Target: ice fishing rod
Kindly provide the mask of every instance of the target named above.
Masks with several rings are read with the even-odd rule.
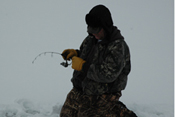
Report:
[[[67,58],[67,53],[63,53],[63,54],[56,52],[43,52],[39,54],[34,58],[35,59],[31,62],[34,64],[34,63],[38,57],[39,57],[44,54],[44,55],[48,54],[52,54],[51,55],[53,58],[53,54],[61,55],[65,58]],[[67,67],[72,64],[70,62],[70,65],[67,61],[67,59],[65,60],[66,62],[59,63],[63,66],[66,67]]]

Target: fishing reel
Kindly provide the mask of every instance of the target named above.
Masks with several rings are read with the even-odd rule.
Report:
[[[67,59],[66,60],[66,62],[59,63],[63,66],[66,67],[68,67],[70,65],[72,65],[70,64],[72,63],[68,64]],[[65,58],[68,58],[67,57],[67,53],[62,53],[64,54],[60,54]]]
[[[67,66],[71,65],[71,62],[69,65],[66,59],[66,62],[63,62],[59,64],[65,67],[69,67]]]

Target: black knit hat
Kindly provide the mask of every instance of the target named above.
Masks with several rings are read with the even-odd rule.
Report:
[[[110,33],[112,28],[110,27],[113,27],[113,23],[112,19],[111,14],[108,8],[103,5],[98,5],[94,7],[90,10],[90,11],[86,16],[85,18],[86,22],[89,27],[101,27],[105,29],[107,33]]]

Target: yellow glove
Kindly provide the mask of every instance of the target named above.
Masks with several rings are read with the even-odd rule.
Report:
[[[78,54],[76,50],[72,49],[67,49],[63,51],[62,54],[61,54],[64,60],[70,60],[70,58],[74,57],[72,56],[77,56]]]
[[[78,71],[81,71],[82,69],[83,64],[87,61],[85,61],[82,59],[78,57],[74,56],[73,58],[72,56],[72,68]]]

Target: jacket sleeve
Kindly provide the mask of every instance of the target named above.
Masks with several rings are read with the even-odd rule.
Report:
[[[88,35],[83,41],[80,46],[78,50],[77,48],[76,50],[78,54],[78,56],[79,58],[81,54],[84,46],[84,44],[85,46],[88,41],[89,37]]]
[[[112,44],[114,45],[112,46],[111,46],[107,55],[103,59],[100,63],[98,62],[90,65],[90,67],[88,71],[87,76],[88,78],[97,82],[104,83],[110,83],[116,80],[120,74],[123,69],[125,65],[125,46],[123,42],[119,43]]]

